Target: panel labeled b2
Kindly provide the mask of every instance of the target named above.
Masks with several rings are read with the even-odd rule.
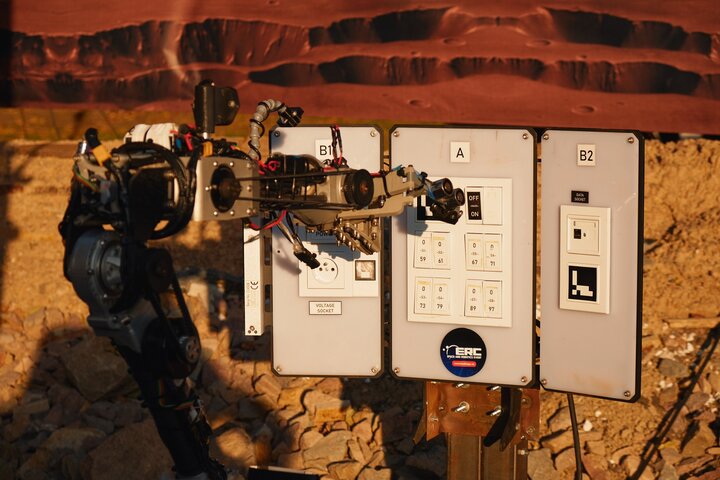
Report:
[[[549,130],[542,136],[541,253],[541,298],[540,343],[542,354],[539,365],[541,382],[546,389],[590,395],[626,401],[636,400],[640,396],[641,324],[642,286],[643,138],[634,132]]]

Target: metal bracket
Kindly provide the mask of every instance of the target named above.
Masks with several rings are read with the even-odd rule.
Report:
[[[426,439],[431,439],[442,433],[484,437],[484,444],[488,446],[500,440],[500,450],[519,444],[526,440],[537,440],[539,428],[539,389],[500,388],[495,386],[441,382],[425,382],[425,418]]]

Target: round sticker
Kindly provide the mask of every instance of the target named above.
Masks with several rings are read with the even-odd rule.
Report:
[[[482,369],[486,360],[487,353],[485,344],[481,337],[475,332],[466,328],[458,328],[449,332],[442,341],[440,351],[440,355],[443,363],[447,370],[453,374],[460,377],[469,377],[474,375]]]

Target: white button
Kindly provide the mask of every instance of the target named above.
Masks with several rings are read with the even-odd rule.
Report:
[[[433,264],[432,259],[432,249],[431,251],[432,235],[430,232],[425,232],[415,238],[414,266],[417,268],[432,268]]]
[[[450,302],[449,289],[450,279],[443,279],[435,278],[433,281],[433,296],[432,307],[433,313],[443,315],[450,315]]]
[[[432,246],[433,266],[437,269],[450,269],[450,255],[449,248],[450,250],[449,233],[432,233]]]
[[[501,282],[493,281],[484,281],[483,284],[484,316],[489,317],[498,318],[502,318],[501,309]]]
[[[484,187],[483,190],[482,214],[483,224],[486,225],[502,225],[502,187]]]
[[[484,269],[487,271],[502,271],[501,256],[501,235],[496,235],[486,234],[484,238]]]
[[[466,241],[466,247],[465,251],[466,267],[467,270],[482,270],[484,262],[483,235],[481,234],[473,234],[469,233],[465,235]]]
[[[415,286],[415,314],[428,314],[432,312],[431,298],[432,294],[432,279],[428,278],[417,278]]]
[[[465,316],[470,317],[480,317],[484,316],[482,299],[483,295],[483,282],[478,280],[470,280],[466,282],[465,309]]]

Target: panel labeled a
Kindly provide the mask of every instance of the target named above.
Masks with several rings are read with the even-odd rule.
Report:
[[[534,216],[535,144],[533,131],[522,129],[396,126],[391,135],[391,162],[393,166],[412,165],[433,178],[446,177],[466,195],[463,215],[454,226],[434,219],[426,198],[422,197],[402,216],[393,219],[392,237],[392,371],[397,377],[527,386],[533,377],[534,259]]]
[[[379,253],[368,255],[338,245],[335,236],[306,231],[304,227],[297,226],[297,233],[305,248],[314,255],[319,264],[315,269],[295,258],[292,244],[281,233],[273,232],[273,279],[272,292],[273,330],[273,368],[279,375],[308,376],[375,376],[381,373],[383,365],[382,358],[381,257]],[[382,166],[382,133],[373,126],[339,126],[342,143],[333,140],[333,133],[329,126],[302,126],[274,129],[270,137],[271,152],[289,155],[310,155],[322,162],[333,162],[340,155],[350,168],[377,172]]]
[[[542,384],[548,389],[633,401],[640,395],[639,344],[641,319],[642,231],[642,138],[630,132],[572,131],[549,130],[542,138],[541,313],[541,346],[540,375]]]

